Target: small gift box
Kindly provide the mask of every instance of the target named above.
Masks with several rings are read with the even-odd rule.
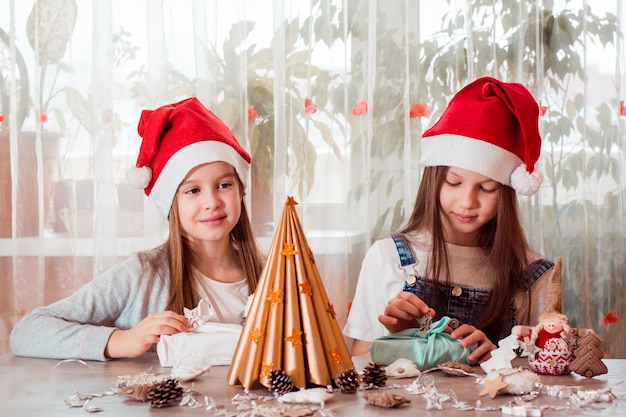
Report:
[[[229,365],[241,334],[242,326],[237,324],[219,323],[207,321],[214,315],[211,306],[207,303],[201,300],[197,308],[191,310],[185,309],[185,316],[191,325],[189,331],[170,335],[162,335],[156,348],[161,366],[166,367],[173,367],[181,365],[183,361],[191,356],[198,356],[203,358],[203,363],[209,365]]]

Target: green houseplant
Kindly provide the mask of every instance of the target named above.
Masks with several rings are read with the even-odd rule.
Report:
[[[26,29],[29,43],[33,49],[38,70],[38,78],[33,92],[35,99],[32,104],[35,108],[37,122],[48,123],[49,115],[53,114],[60,132],[64,132],[66,128],[65,117],[60,109],[51,106],[55,98],[65,90],[56,87],[61,72],[70,72],[71,68],[62,62],[75,25],[77,13],[77,6],[75,0],[36,0],[28,17]]]
[[[2,62],[0,66],[0,110],[2,114],[0,130],[8,130],[10,125],[11,107],[17,107],[17,129],[21,130],[28,116],[33,110],[36,114],[35,123],[46,123],[50,114],[54,116],[59,132],[64,133],[66,129],[65,117],[61,109],[52,107],[55,98],[63,93],[73,96],[79,95],[75,90],[57,87],[60,74],[71,72],[71,68],[62,62],[74,28],[77,12],[76,0],[36,0],[30,12],[26,24],[26,36],[33,52],[36,79],[31,81],[24,53],[16,46],[14,60],[11,56],[11,39],[6,30],[0,27],[0,41]],[[15,103],[10,100],[11,85],[15,85],[17,93]]]
[[[25,61],[19,49],[15,49],[15,59],[11,59],[11,40],[9,35],[4,29],[0,28],[0,55],[2,59],[0,63],[0,196],[0,237],[10,237],[12,233],[12,186],[9,127],[14,124],[20,130],[27,115],[29,99],[29,79]],[[17,105],[13,113],[10,92],[14,81],[17,94]],[[25,234],[33,234],[32,219],[26,227]],[[11,119],[15,113],[17,122],[12,123]],[[38,224],[34,224],[35,229]]]
[[[11,51],[11,40],[9,35],[4,29],[0,27],[0,55],[2,59],[0,63],[0,130],[5,131],[9,129],[10,124],[10,118],[12,117],[10,93],[11,89],[13,66],[15,70],[14,74],[18,105],[16,110],[17,120],[16,124],[18,128],[21,128],[27,115],[29,103],[30,86],[28,72],[24,58],[21,52],[17,47],[15,50],[15,64],[12,66]]]

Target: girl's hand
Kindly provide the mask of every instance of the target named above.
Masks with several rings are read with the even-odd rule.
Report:
[[[158,342],[161,335],[170,335],[186,331],[189,327],[188,321],[182,316],[171,311],[165,311],[149,315],[132,328],[127,330],[115,330],[111,335],[107,343],[105,350],[105,356],[109,358],[134,358],[143,355],[153,344]]]
[[[406,329],[420,327],[415,317],[420,317],[426,314],[434,315],[435,311],[413,293],[405,291],[401,291],[397,296],[389,300],[382,315],[378,316],[379,321],[385,326],[390,333],[396,333]]]
[[[461,346],[468,347],[477,343],[478,347],[468,356],[471,363],[482,363],[491,357],[490,352],[497,348],[487,337],[482,331],[471,325],[463,324],[449,334],[454,339],[462,339]]]

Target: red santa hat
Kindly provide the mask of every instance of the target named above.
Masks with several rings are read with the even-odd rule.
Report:
[[[168,104],[154,110],[143,110],[138,125],[138,133],[143,138],[135,168],[128,169],[127,176],[129,181],[135,188],[144,188],[145,193],[156,205],[164,216],[168,216],[174,197],[179,185],[194,167],[211,162],[222,161],[232,165],[245,188],[251,159],[249,154],[242,148],[228,127],[196,98],[192,97],[176,103]]]
[[[490,77],[482,77],[467,85],[454,96],[439,120],[423,134],[421,162],[423,166],[452,166],[474,171],[513,188],[521,195],[532,195],[538,190],[543,180],[542,174],[534,169],[541,152],[541,139],[538,128],[539,108],[536,101],[530,93],[522,84],[503,82]]]

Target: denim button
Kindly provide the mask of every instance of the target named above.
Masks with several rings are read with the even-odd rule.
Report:
[[[454,318],[453,318],[449,321],[448,325],[453,329],[455,329],[459,327],[460,323],[458,319]]]
[[[460,296],[462,293],[462,288],[457,286],[452,289],[452,295],[456,297]]]
[[[414,287],[416,283],[417,279],[415,276],[412,275],[407,277],[406,281],[409,286]]]

